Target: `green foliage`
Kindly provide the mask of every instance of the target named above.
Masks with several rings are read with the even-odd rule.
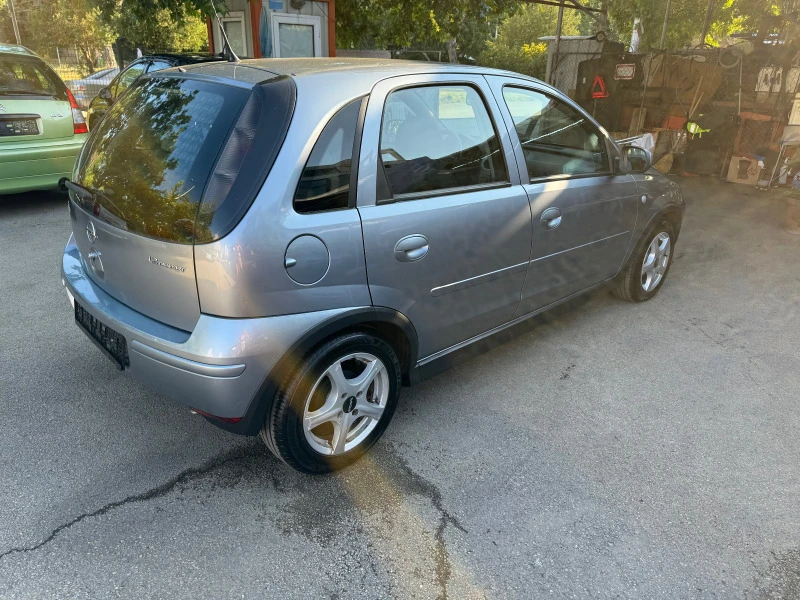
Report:
[[[525,4],[519,10],[502,21],[498,29],[497,39],[489,42],[485,50],[480,56],[479,62],[487,66],[514,71],[540,78],[544,77],[546,65],[547,44],[539,41],[540,37],[554,35],[556,31],[558,8],[550,6],[531,4]],[[562,25],[562,36],[579,35],[581,22],[580,14],[574,10],[565,10]]]
[[[443,0],[433,3],[422,0],[338,0],[337,5],[337,44],[343,48],[372,48],[385,49],[420,48],[437,49],[449,39],[457,39],[460,53],[476,56],[483,48],[495,23],[517,4],[517,0]]]
[[[113,35],[111,28],[104,22],[98,9],[85,0],[16,0],[15,4],[22,43],[46,57],[55,57],[56,47],[74,47],[78,49],[83,60],[86,74],[94,70],[99,54],[99,50],[112,41]],[[4,5],[0,14],[0,39],[10,42],[15,41],[8,11]]]
[[[106,0],[14,0],[23,45],[34,50],[52,63],[56,63],[56,49],[77,48],[82,62],[80,75],[86,75],[97,69],[101,51],[119,37],[125,38],[134,46],[150,52],[159,51],[185,52],[206,50],[208,41],[205,22],[196,6],[205,5],[192,2],[169,2],[156,6],[145,0],[115,0],[109,4]],[[0,41],[15,42],[7,0],[0,0]],[[71,78],[78,74],[71,72],[64,77]],[[220,2],[218,8],[224,11],[224,4]]]
[[[733,32],[753,33],[758,31],[764,16],[778,14],[778,3],[773,0],[713,0],[711,24],[706,42],[713,45],[717,45]],[[612,0],[609,4],[609,15],[611,23],[624,42],[630,41],[634,17],[641,17],[644,30],[641,41],[641,49],[655,48],[659,45],[667,0]],[[670,10],[666,42],[667,48],[673,49],[699,43],[708,4],[708,0],[672,0]]]
[[[168,14],[171,20],[179,24],[189,15],[208,15],[213,14],[211,0],[90,0],[99,8],[107,21],[111,22],[122,13],[135,16],[139,20],[145,21],[153,19],[154,15]],[[221,13],[225,13],[225,2],[221,0],[214,0],[217,10]]]
[[[178,52],[193,52],[207,49],[207,30],[205,22],[197,11],[184,7],[179,9],[174,13],[166,8],[160,8],[146,18],[141,18],[131,4],[123,3],[121,9],[112,20],[113,26],[119,36],[127,39],[132,45],[140,47],[149,52],[165,51]]]

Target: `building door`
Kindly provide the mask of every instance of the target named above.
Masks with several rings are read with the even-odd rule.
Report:
[[[321,23],[321,18],[316,16],[282,13],[272,13],[271,18],[272,22],[273,56],[281,58],[304,57],[317,57],[322,56]]]
[[[244,11],[231,11],[220,18],[222,26],[232,49],[239,57],[253,56],[247,50],[247,40],[245,19],[245,15]],[[219,31],[219,24],[213,19],[215,38],[215,47],[221,51],[225,44],[225,40]]]

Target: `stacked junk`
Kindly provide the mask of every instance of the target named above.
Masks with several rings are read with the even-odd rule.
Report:
[[[603,36],[586,37],[560,37],[557,57],[553,51],[553,37],[541,39],[550,43],[546,79],[578,102],[603,125],[613,138],[645,147],[653,153],[656,168],[663,172],[685,175],[714,175],[722,181],[755,186],[761,189],[792,188],[800,195],[800,39],[755,41],[748,39],[739,40],[723,48],[696,48],[669,52],[629,53],[621,43],[605,40]]]

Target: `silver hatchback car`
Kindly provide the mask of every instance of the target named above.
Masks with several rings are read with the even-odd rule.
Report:
[[[669,271],[685,208],[678,186],[652,168],[647,151],[617,145],[593,119],[564,95],[541,82],[512,73],[471,67],[395,61],[319,59],[269,59],[185,66],[145,76],[120,98],[86,143],[68,187],[73,232],[63,256],[63,279],[79,326],[121,369],[229,431],[261,436],[274,455],[303,472],[325,472],[350,464],[380,438],[395,411],[401,384],[411,385],[435,374],[481,340],[601,284],[610,284],[624,300],[645,301],[656,295]]]

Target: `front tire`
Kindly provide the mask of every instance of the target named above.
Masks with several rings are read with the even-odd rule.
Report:
[[[655,296],[661,288],[668,273],[674,256],[675,240],[674,226],[668,219],[662,219],[642,238],[621,274],[613,291],[614,295],[622,299],[633,302],[644,302]]]
[[[310,473],[325,473],[345,467],[360,458],[382,435],[393,415],[399,394],[401,368],[395,352],[386,341],[367,333],[355,332],[339,336],[324,343],[303,359],[277,393],[261,431],[261,437],[271,451],[286,464],[300,471]]]

